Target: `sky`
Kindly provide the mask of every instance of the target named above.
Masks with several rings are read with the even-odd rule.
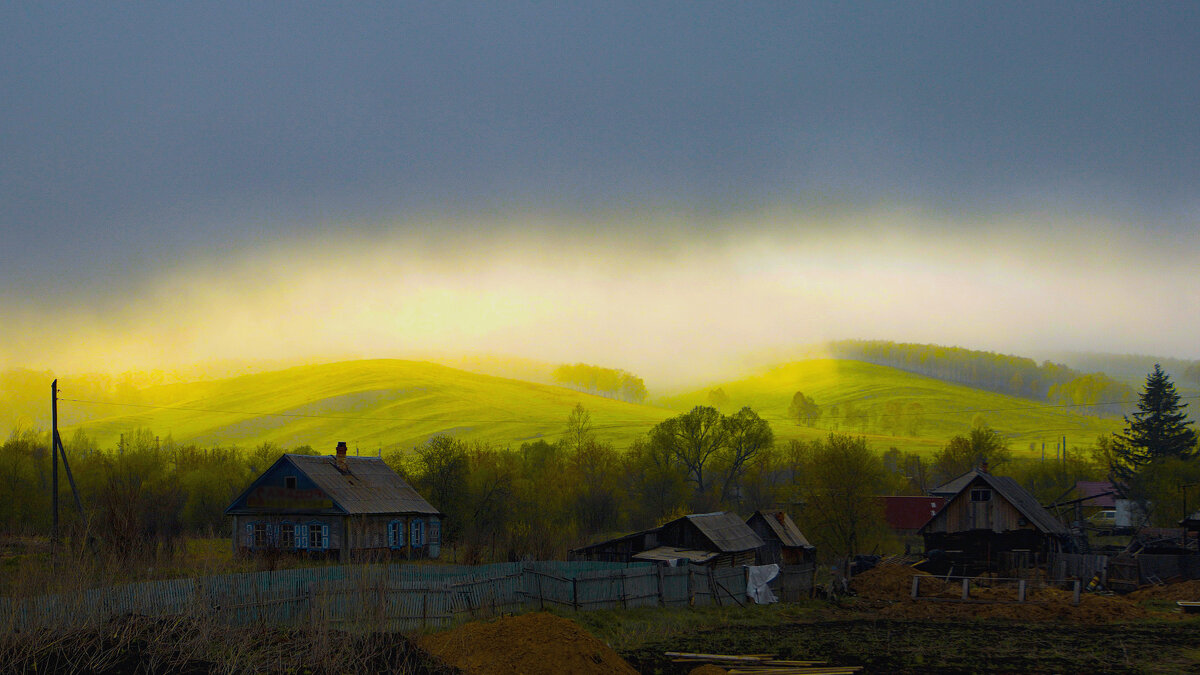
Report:
[[[0,4],[0,183],[0,365],[73,371],[155,367],[218,359],[376,357],[439,349],[600,363],[666,379],[704,371],[745,354],[846,337],[928,342],[1023,354],[1062,350],[1129,352],[1200,359],[1200,191],[1200,3],[761,2],[557,3],[117,3]]]

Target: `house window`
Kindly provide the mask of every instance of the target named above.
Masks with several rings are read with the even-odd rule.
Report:
[[[253,533],[252,546],[255,548],[263,548],[267,547],[269,540],[269,531],[268,524],[262,521],[253,523]]]
[[[971,492],[971,502],[985,502],[990,500],[992,495],[992,491],[988,489],[973,489]]]
[[[424,521],[420,519],[414,519],[411,523],[411,543],[413,547],[419,547],[425,545],[425,540]]]
[[[308,525],[308,548],[312,550],[322,550],[328,548],[328,525],[317,523],[312,523]]]
[[[290,523],[285,522],[280,525],[280,547],[284,549],[292,549],[296,547],[296,538],[295,536],[296,526]]]
[[[428,539],[430,544],[441,544],[440,521],[435,518],[430,518],[429,523]]]
[[[388,542],[390,547],[394,549],[402,548],[405,546],[404,529],[404,522],[399,520],[394,520],[389,522],[388,529]]]
[[[297,485],[297,478],[294,476],[285,476],[285,488],[291,490],[296,489]]]

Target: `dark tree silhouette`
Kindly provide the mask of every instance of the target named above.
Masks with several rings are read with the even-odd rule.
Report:
[[[1144,465],[1165,458],[1191,459],[1196,453],[1196,434],[1184,410],[1188,404],[1182,403],[1174,385],[1158,363],[1153,371],[1148,375],[1144,389],[1139,396],[1137,411],[1125,418],[1127,425],[1124,433],[1115,435],[1113,463],[1111,467],[1112,478],[1128,485]]]

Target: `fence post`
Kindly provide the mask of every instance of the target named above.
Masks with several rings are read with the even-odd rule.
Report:
[[[427,625],[427,611],[428,595],[428,591],[422,592],[422,625],[423,630]]]
[[[1081,583],[1079,580],[1075,580],[1073,586],[1073,605],[1078,605],[1080,601]]]
[[[916,600],[919,596],[919,589],[920,575],[914,575],[913,577],[911,591],[911,599]]]
[[[1018,602],[1021,603],[1025,602],[1026,598],[1026,582],[1024,579],[1020,579],[1018,586]]]
[[[662,565],[656,564],[656,568],[658,589],[658,597],[660,606],[665,606],[666,604],[664,589],[664,573]]]
[[[965,577],[962,580],[962,595],[961,599],[965,600],[969,599],[969,578]]]
[[[580,608],[578,598],[578,578],[573,576],[572,581],[572,604],[575,611],[579,611]]]
[[[626,586],[626,576],[627,569],[623,569],[620,571],[621,575],[621,603],[623,609],[627,608],[627,602],[626,595],[627,597]]]
[[[539,608],[544,611],[544,598],[542,586],[541,577],[536,571],[533,571],[534,575],[537,580],[537,584],[539,603]]]

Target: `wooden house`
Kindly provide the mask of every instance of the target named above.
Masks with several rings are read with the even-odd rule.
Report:
[[[982,470],[973,470],[950,482],[958,487],[957,492],[947,498],[946,504],[919,530],[924,537],[926,552],[940,550],[967,564],[989,568],[1005,566],[1013,560],[1036,562],[1045,554],[1064,550],[1069,541],[1069,530],[1037,502],[1033,496],[1010,477],[995,476]]]
[[[681,561],[712,567],[754,565],[757,551],[764,544],[763,540],[734,514],[725,511],[705,514],[694,514],[675,519],[656,528],[626,535],[573,550],[570,557],[574,560],[599,560],[613,562],[652,562],[674,565]]]
[[[758,564],[769,564],[792,565],[815,561],[816,548],[810,544],[787,513],[780,510],[755,511],[746,522],[747,526],[757,534],[764,542],[757,555]]]
[[[232,518],[232,535],[234,554],[286,553],[333,557],[343,561],[368,558],[436,558],[440,555],[442,515],[378,457],[347,457],[346,443],[339,443],[334,456],[314,456],[285,454],[252,483],[224,512]]]

